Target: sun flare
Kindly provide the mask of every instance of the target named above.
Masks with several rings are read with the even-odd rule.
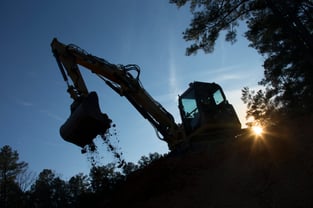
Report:
[[[263,128],[260,126],[253,126],[252,129],[255,135],[260,136],[261,136],[263,132]]]

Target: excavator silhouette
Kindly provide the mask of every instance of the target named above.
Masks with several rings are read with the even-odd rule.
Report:
[[[84,50],[72,44],[66,45],[54,38],[51,44],[52,51],[56,59],[58,66],[67,85],[69,94],[74,101],[71,106],[71,112],[70,116],[60,129],[60,133],[63,139],[81,147],[91,144],[96,136],[105,134],[112,124],[112,122],[108,115],[101,112],[99,105],[98,97],[96,92],[89,92],[80,71],[79,66],[90,71],[101,78],[109,87],[121,96],[124,96],[129,102],[143,117],[149,121],[156,130],[158,138],[166,142],[170,150],[175,150],[187,145],[201,141],[213,141],[218,139],[233,138],[241,131],[241,125],[237,115],[233,107],[227,100],[222,88],[217,83],[194,82],[190,83],[189,88],[178,97],[178,106],[182,123],[180,124],[175,123],[173,116],[158,102],[149,95],[142,85],[139,78],[140,74],[140,68],[136,65],[132,64],[128,65],[118,65],[112,64],[105,60],[90,54]]]

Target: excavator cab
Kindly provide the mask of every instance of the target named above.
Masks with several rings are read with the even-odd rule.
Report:
[[[60,134],[63,139],[69,142],[79,146],[83,148],[87,145],[92,144],[93,139],[98,135],[104,135],[111,126],[111,122],[112,122],[106,114],[101,113],[96,92],[91,92],[85,97],[81,97],[74,101],[71,107],[71,115],[61,127],[60,130]]]
[[[182,120],[186,135],[188,136],[195,132],[199,132],[199,131],[203,133],[208,132],[211,134],[215,132],[219,132],[219,136],[221,131],[225,132],[228,131],[235,133],[235,131],[239,131],[241,129],[241,125],[233,106],[229,104],[222,89],[219,85],[215,83],[192,82],[189,87],[179,98],[179,108]]]

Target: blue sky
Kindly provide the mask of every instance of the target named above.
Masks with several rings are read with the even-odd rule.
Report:
[[[214,53],[210,54],[199,53],[195,56],[185,56],[185,48],[189,45],[182,38],[182,33],[189,23],[191,18],[188,8],[177,9],[175,5],[168,4],[168,0],[111,0],[77,1],[71,0],[41,1],[37,0],[23,1],[1,0],[0,5],[0,68],[0,86],[1,92],[0,113],[0,147],[7,144],[19,152],[21,160],[28,162],[30,170],[38,173],[45,168],[53,169],[63,177],[68,178],[80,172],[88,173],[90,166],[86,156],[80,153],[80,148],[62,140],[59,134],[59,128],[68,117],[71,101],[66,91],[66,87],[50,49],[50,43],[55,36],[65,44],[74,43],[94,55],[104,58],[114,64],[138,64],[142,69],[141,80],[146,90],[170,112],[174,115],[176,121],[180,122],[177,105],[177,95],[183,92],[191,81],[217,82],[222,86],[229,101],[233,104],[243,124],[245,115],[245,107],[241,101],[241,89],[245,86],[255,88],[263,76],[262,65],[263,58],[253,49],[248,47],[248,43],[243,37],[244,27],[239,31],[237,44],[231,45],[225,42],[223,36],[218,40]],[[164,153],[168,151],[166,143],[157,139],[154,130],[126,100],[116,94],[94,75],[82,69],[89,90],[97,90],[102,111],[107,113],[116,125],[117,137],[120,142],[119,146],[127,161],[137,162],[141,156],[154,152]],[[102,164],[114,161],[113,157],[102,145],[98,156]]]

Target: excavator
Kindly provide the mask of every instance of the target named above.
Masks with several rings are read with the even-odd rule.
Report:
[[[143,117],[149,121],[156,130],[158,138],[167,143],[169,150],[173,151],[178,149],[200,141],[211,141],[228,138],[233,138],[241,131],[241,124],[233,107],[228,101],[222,89],[218,84],[195,81],[190,84],[187,90],[178,96],[178,106],[182,123],[177,124],[171,114],[145,90],[140,81],[140,70],[139,66],[134,64],[124,65],[110,63],[104,59],[93,55],[75,45],[71,44],[66,45],[54,38],[51,44],[52,51],[64,80],[67,84],[67,91],[74,102],[70,106],[71,113],[69,117],[60,128],[60,135],[66,141],[83,148],[87,145],[91,144],[98,135],[103,135],[112,127],[112,121],[107,114],[101,112],[97,93],[94,91],[89,92],[80,71],[81,69],[85,69],[89,70],[103,80],[107,86],[121,96],[125,97],[129,102]]]

